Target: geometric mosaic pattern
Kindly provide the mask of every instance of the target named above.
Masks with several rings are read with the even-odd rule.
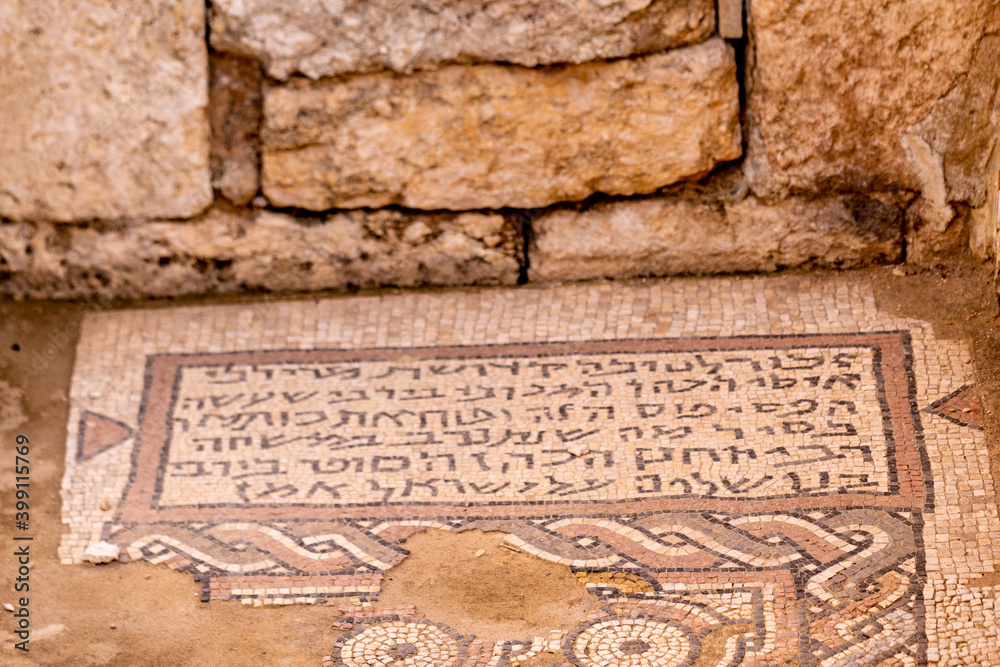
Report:
[[[782,292],[761,280],[713,280],[396,296],[95,314],[86,319],[74,377],[66,476],[63,562],[76,563],[94,542],[113,542],[128,556],[191,572],[203,585],[203,599],[238,599],[247,604],[311,603],[340,597],[377,604],[383,574],[405,558],[404,540],[427,527],[505,531],[512,546],[566,566],[604,603],[604,613],[575,628],[554,628],[550,638],[514,638],[485,648],[457,629],[417,616],[367,614],[335,642],[329,659],[335,665],[511,665],[554,647],[567,665],[707,665],[703,646],[722,647],[718,665],[911,665],[939,659],[957,596],[967,608],[987,605],[962,583],[990,572],[995,561],[996,508],[966,346],[937,338],[926,324],[881,315],[863,288],[826,285]]]
[[[981,405],[972,385],[965,385],[927,407],[925,411],[945,418],[957,424],[981,430],[984,425]]]

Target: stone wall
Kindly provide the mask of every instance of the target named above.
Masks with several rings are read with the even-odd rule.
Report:
[[[21,298],[145,297],[253,290],[304,290],[391,285],[499,284],[606,277],[772,271],[790,267],[848,267],[929,259],[967,243],[981,257],[998,254],[1000,0],[930,3],[919,0],[864,0],[843,4],[746,0],[743,39],[738,2],[695,0],[313,0],[298,3],[264,0],[140,0],[122,5],[13,0],[0,9],[0,263],[0,293]]]
[[[968,226],[972,209],[982,208],[997,185],[986,174],[986,165],[996,145],[1000,110],[997,87],[1000,76],[1000,4],[995,0],[973,0],[955,3],[930,3],[917,0],[865,1],[840,4],[832,12],[829,2],[804,0],[793,5],[777,0],[748,0],[749,33],[747,90],[748,144],[744,169],[751,192],[761,197],[809,196],[834,190],[860,192],[890,189],[911,194],[915,198],[907,207],[907,258],[925,260],[947,243],[951,226]]]

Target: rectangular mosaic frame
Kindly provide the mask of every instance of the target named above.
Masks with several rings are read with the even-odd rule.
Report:
[[[895,507],[933,507],[933,487],[926,473],[927,465],[913,393],[910,341],[908,332],[814,336],[745,337],[725,339],[644,340],[478,346],[352,350],[272,351],[183,355],[153,355],[148,358],[146,387],[140,412],[139,443],[133,455],[133,472],[116,520],[125,522],[229,520],[252,519],[258,505],[159,508],[154,505],[162,486],[170,428],[177,398],[178,373],[182,367],[246,363],[357,362],[397,359],[401,356],[418,359],[484,359],[502,357],[564,356],[611,352],[624,355],[632,353],[779,350],[825,347],[872,347],[877,360],[876,375],[885,428]],[[330,517],[326,509],[335,507],[340,518],[431,518],[454,515],[475,507],[484,517],[504,514],[503,503],[489,505],[422,503],[384,506],[339,504],[288,507],[276,513],[275,518],[317,520]],[[748,500],[710,498],[704,507],[724,511],[755,511],[802,507],[805,497],[810,507],[883,504],[869,492],[833,494],[823,493]],[[691,497],[629,501],[629,512],[659,511],[691,506]],[[566,508],[582,514],[603,514],[611,510],[607,503],[565,501]],[[518,503],[517,516],[550,515],[560,504],[550,502],[534,509],[529,501]]]

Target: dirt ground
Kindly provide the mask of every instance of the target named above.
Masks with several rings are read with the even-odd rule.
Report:
[[[0,603],[16,603],[13,488],[14,437],[24,433],[31,444],[31,550],[33,566],[30,574],[31,652],[27,656],[11,648],[14,616],[0,607],[0,665],[258,665],[319,667],[322,657],[329,654],[338,632],[331,627],[338,614],[337,606],[248,607],[235,602],[200,603],[200,588],[191,575],[144,563],[63,566],[58,562],[57,547],[63,528],[60,517],[60,486],[64,465],[68,390],[82,314],[99,307],[94,304],[0,302],[0,378],[23,394],[20,401],[26,420],[11,431],[2,426],[17,422],[17,399],[6,398],[0,385],[0,482]],[[499,547],[499,534],[453,534],[433,531],[410,538],[408,560],[387,574],[382,604],[416,604],[418,610],[461,631],[488,639],[512,632],[520,636],[584,618],[596,605],[568,569]],[[996,438],[1000,416],[1000,328],[992,266],[956,259],[930,267],[888,267],[844,273],[783,274],[769,279],[790,286],[819,280],[871,283],[883,310],[932,322],[939,337],[971,339],[986,422],[994,480],[1000,479],[1000,450]],[[111,307],[159,307],[224,300],[214,299],[115,305]],[[1000,583],[1000,575],[989,575],[982,584]],[[243,297],[237,300],[275,300],[270,296]],[[530,285],[520,289],[548,289]]]

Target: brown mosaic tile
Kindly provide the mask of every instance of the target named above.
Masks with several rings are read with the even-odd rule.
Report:
[[[87,318],[76,360],[65,484],[63,561],[75,564],[98,541],[118,545],[125,556],[192,572],[203,586],[203,600],[230,599],[257,606],[344,600],[330,665],[514,665],[550,656],[553,665],[703,665],[748,665],[996,664],[995,590],[970,583],[995,568],[998,530],[995,502],[967,346],[937,338],[925,323],[884,316],[864,289],[830,284],[795,292],[762,280],[733,279],[373,297],[306,302],[103,313]],[[421,609],[384,609],[377,605],[383,574],[406,557],[403,541],[426,527],[505,531],[511,546],[569,568],[602,603],[602,612],[575,628],[553,627],[547,636],[487,643],[421,615]],[[962,663],[950,659],[961,636]]]

